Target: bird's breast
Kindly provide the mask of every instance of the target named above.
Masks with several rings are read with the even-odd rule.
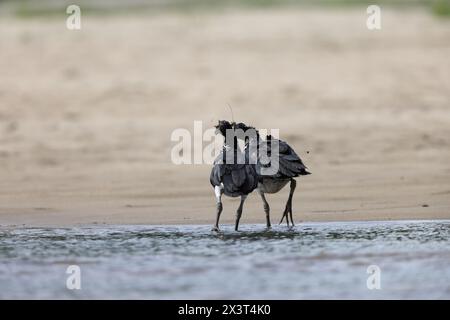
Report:
[[[265,178],[260,182],[258,184],[258,189],[264,193],[276,193],[282,189],[290,180],[291,179],[279,179]]]

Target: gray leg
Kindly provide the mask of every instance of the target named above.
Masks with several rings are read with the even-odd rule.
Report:
[[[235,231],[238,231],[239,221],[241,217],[243,208],[243,205],[247,196],[246,195],[242,195],[241,198],[240,204],[237,210],[236,217],[235,227]]]
[[[290,186],[290,191],[289,195],[284,212],[281,220],[280,223],[280,225],[286,216],[287,227],[288,225],[289,227],[289,218],[290,218],[293,227],[294,225],[294,224],[292,212],[292,200],[293,196],[296,186],[296,181],[295,179],[291,179]]]
[[[263,201],[264,211],[266,215],[266,224],[267,228],[269,228],[271,227],[270,216],[270,207],[267,201],[263,192],[259,189],[258,190],[258,191]]]
[[[288,203],[287,201],[286,206],[281,219],[279,223],[280,224],[282,223],[285,217],[286,217],[287,226],[289,227],[289,222],[288,211],[289,211],[288,207]]]
[[[214,188],[216,199],[217,204],[216,215],[216,220],[215,224],[212,229],[212,231],[219,231],[219,221],[221,213],[223,208],[221,200],[221,198],[223,191],[221,187],[217,186]]]
[[[294,226],[293,216],[292,211],[292,200],[294,192],[296,188],[296,181],[295,179],[291,179],[290,188],[290,192],[288,200],[289,208],[289,214],[292,226]],[[286,217],[287,219],[287,214]]]

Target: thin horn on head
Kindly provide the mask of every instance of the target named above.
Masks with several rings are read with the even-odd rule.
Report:
[[[233,124],[234,122],[234,116],[232,108],[230,104],[228,102],[227,104],[231,112],[232,120]]]

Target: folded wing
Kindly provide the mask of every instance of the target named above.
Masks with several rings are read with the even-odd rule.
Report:
[[[265,176],[263,168],[267,168],[271,166],[276,159],[271,159],[272,155],[276,158],[276,154],[273,149],[278,141],[279,154],[278,155],[278,171],[274,174],[268,175],[274,178],[287,178],[285,179],[296,177],[300,175],[307,175],[311,173],[307,171],[307,168],[301,159],[291,147],[284,141],[272,138],[268,138],[268,139],[259,143],[259,148],[258,161],[256,169],[259,175]],[[262,159],[266,154],[270,159],[270,161],[263,161]]]

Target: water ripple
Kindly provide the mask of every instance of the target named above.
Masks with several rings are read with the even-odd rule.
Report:
[[[225,226],[220,233],[211,232],[209,226],[119,226],[71,228],[0,228],[0,298],[200,298],[253,298],[257,299],[326,298],[450,298],[450,221],[407,221],[403,222],[319,223],[303,224],[294,228],[279,226],[267,231],[262,225],[244,225],[241,232],[234,232],[231,226]],[[72,291],[65,287],[67,265],[78,264],[82,271],[82,290]],[[367,290],[367,266],[377,264],[382,270],[382,290]]]

